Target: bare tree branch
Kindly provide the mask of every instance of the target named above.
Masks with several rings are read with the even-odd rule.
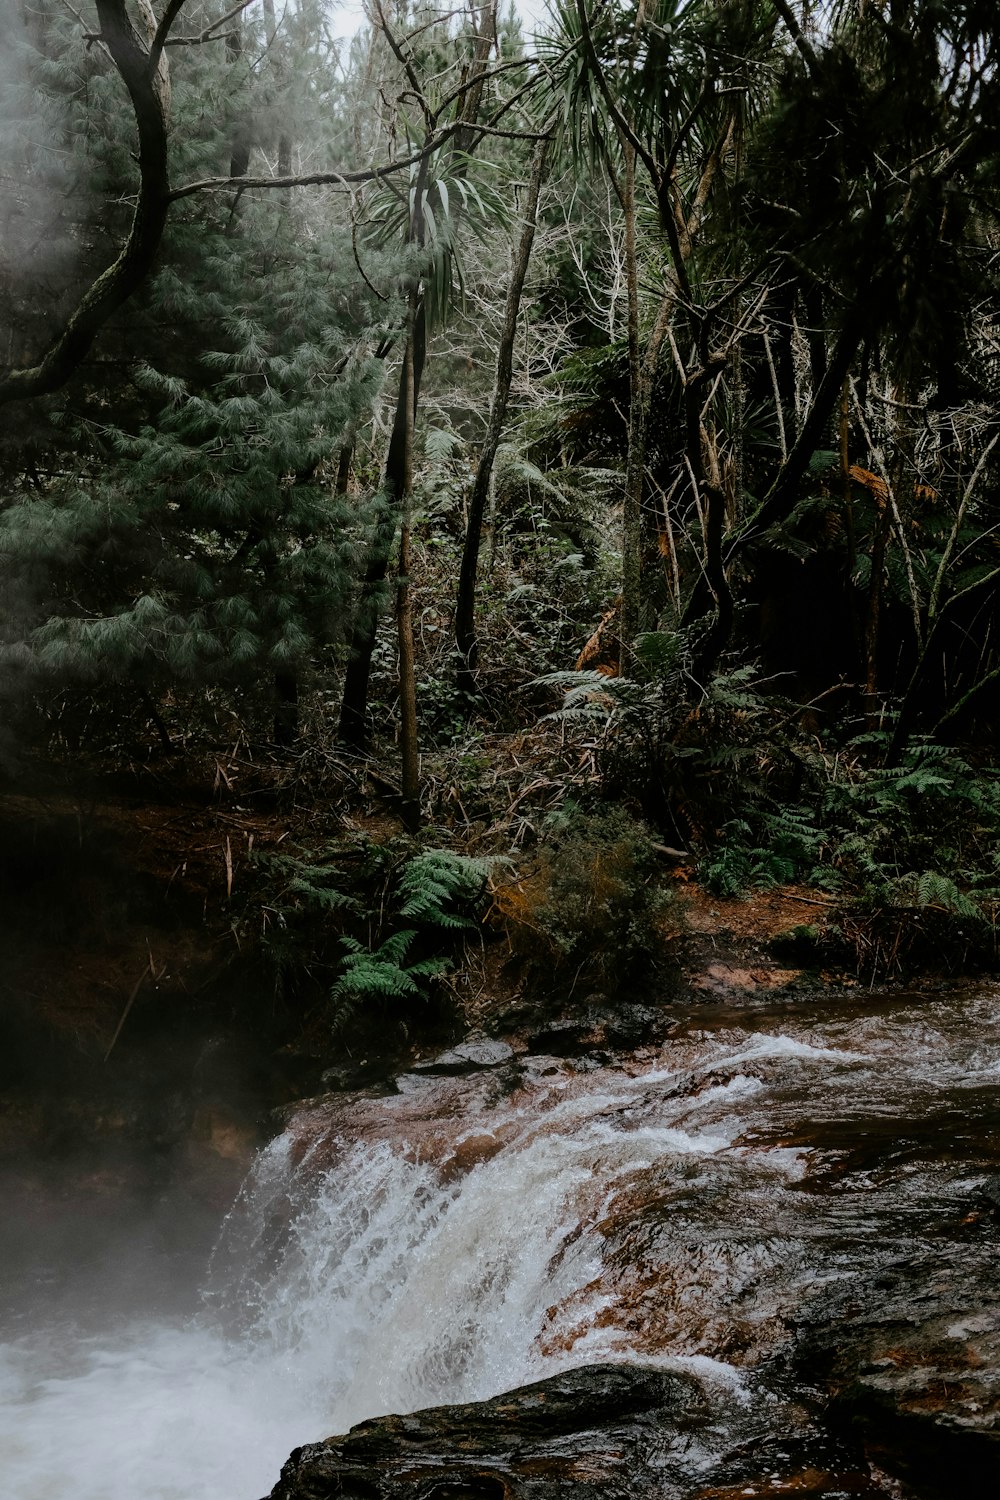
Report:
[[[167,37],[164,42],[164,46],[192,46],[223,39],[233,33],[220,33],[218,29],[247,9],[256,0],[240,0],[237,4],[216,20],[208,25],[199,33],[189,36]]]
[[[117,258],[92,284],[38,365],[0,372],[0,405],[49,393],[63,386],[85,358],[98,331],[145,279],[154,261],[163,232],[169,200],[166,94],[157,65],[150,67],[151,50],[134,27],[124,0],[96,0],[101,43],[107,48],[131,98],[138,133],[139,189],[130,231]],[[156,33],[165,39],[168,30],[166,14]],[[184,0],[173,0],[171,20],[178,12]]]
[[[276,189],[304,186],[327,185],[343,187],[346,191],[356,184],[381,180],[421,162],[431,155],[458,132],[460,122],[454,122],[432,135],[429,141],[416,153],[373,168],[345,172],[329,171],[278,177],[242,177],[235,182],[240,191],[250,188]],[[227,176],[199,180],[169,191],[168,202],[174,202],[200,192],[224,188],[233,189],[234,178]]]

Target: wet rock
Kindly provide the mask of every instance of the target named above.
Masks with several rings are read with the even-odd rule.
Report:
[[[486,1069],[496,1068],[512,1061],[515,1056],[514,1048],[506,1042],[481,1036],[469,1038],[454,1048],[434,1058],[413,1064],[409,1071],[418,1074],[440,1076],[460,1076]]]
[[[433,1500],[546,1500],[572,1485],[574,1500],[658,1497],[670,1492],[671,1479],[690,1469],[688,1454],[693,1437],[710,1419],[699,1381],[687,1374],[609,1364],[571,1371],[486,1401],[379,1418],[358,1425],[347,1434],[294,1450],[269,1500]]]
[[[922,1255],[840,1295],[839,1305],[817,1306],[812,1315],[814,1322],[803,1343],[799,1361],[813,1378],[818,1375],[829,1392],[833,1418],[861,1433],[871,1458],[912,1485],[917,1494],[937,1500],[993,1492],[1000,1469],[1000,1298],[995,1287],[995,1246],[981,1237],[979,1243],[939,1245],[933,1255]]]
[[[665,1009],[636,1003],[611,1004],[601,997],[594,997],[594,1001],[576,1015],[551,1020],[530,1032],[527,1041],[529,1054],[563,1057],[574,1057],[586,1052],[612,1049],[634,1048],[646,1043],[662,1041],[677,1025],[676,1016]]]
[[[659,1008],[634,1003],[616,1006],[605,1014],[605,1033],[608,1041],[618,1048],[634,1048],[646,1043],[661,1041],[675,1029],[677,1024],[676,1017]]]
[[[527,1038],[529,1054],[559,1057],[569,1057],[600,1044],[602,1037],[595,1030],[594,1023],[589,1017],[554,1020],[534,1030]]]
[[[976,1197],[985,1207],[995,1215],[1000,1216],[1000,1175],[994,1175],[989,1178],[976,1189]]]

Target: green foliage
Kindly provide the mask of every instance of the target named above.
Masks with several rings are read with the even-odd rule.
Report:
[[[741,817],[732,819],[720,829],[717,843],[700,862],[700,874],[710,890],[723,897],[739,895],[752,888],[766,888],[803,879],[818,885],[828,884],[818,863],[824,843],[824,833],[817,827],[812,809],[800,807],[755,808],[752,821]]]
[[[599,547],[598,518],[602,509],[615,500],[620,477],[612,470],[580,465],[563,465],[544,469],[534,462],[516,443],[502,444],[497,453],[493,475],[494,503],[497,521],[503,533],[511,538],[518,553],[523,555],[527,548],[525,538],[548,538],[565,552],[571,549],[592,563]]]
[[[448,970],[454,961],[449,954],[433,953],[413,960],[409,956],[413,944],[440,948],[442,934],[453,935],[474,925],[469,913],[480,903],[493,861],[458,855],[446,850],[426,850],[407,859],[396,870],[386,913],[381,914],[377,930],[384,932],[390,924],[401,919],[412,925],[389,931],[380,943],[366,945],[349,936],[340,939],[344,948],[343,971],[331,991],[334,1032],[342,1030],[362,1005],[382,1001],[427,995],[426,982]]]
[[[265,332],[243,319],[229,323],[230,349],[202,361],[219,372],[216,382],[200,391],[147,370],[140,381],[158,419],[133,435],[109,428],[82,436],[102,470],[87,463],[73,480],[41,497],[27,495],[0,518],[0,562],[8,577],[46,577],[48,599],[21,640],[43,680],[54,683],[134,681],[150,686],[249,682],[264,669],[298,671],[324,646],[337,640],[349,608],[367,515],[334,493],[326,466],[346,426],[373,398],[381,372],[368,360],[339,382],[326,377],[345,345],[347,329],[313,344],[279,348]]]
[[[447,958],[431,958],[407,963],[408,952],[417,936],[416,929],[402,929],[392,934],[373,951],[349,936],[340,939],[344,948],[343,971],[330,993],[333,1009],[330,1028],[335,1035],[343,1030],[361,1005],[374,1002],[407,998],[422,994],[422,982],[439,974],[449,967]]]
[[[337,843],[299,855],[266,855],[257,859],[264,881],[245,917],[244,924],[261,917],[260,934],[279,986],[318,984],[326,986],[331,1027],[338,1033],[373,1011],[392,1013],[394,1002],[430,998],[432,981],[452,967],[484,901],[487,881],[497,860],[459,855],[446,849],[419,849],[405,839],[385,845],[356,840]]]
[[[270,855],[258,857],[258,863],[281,878],[286,901],[290,899],[296,907],[325,917],[332,913],[363,914],[363,907],[357,896],[341,888],[346,872],[334,855],[333,861],[301,859],[294,856]]]
[[[465,275],[460,230],[464,226],[481,241],[497,233],[509,217],[505,199],[486,178],[482,164],[444,149],[410,168],[407,189],[402,195],[396,184],[378,185],[369,195],[365,211],[365,236],[374,246],[383,247],[415,240],[420,248],[414,259],[415,273],[419,278],[430,327],[442,328],[454,306],[465,302]],[[474,169],[479,173],[478,184],[469,174]]]
[[[494,861],[457,855],[447,850],[428,850],[409,859],[399,872],[397,887],[400,915],[422,925],[450,929],[467,928],[473,924],[466,912],[480,900]]]
[[[623,984],[654,981],[661,972],[668,944],[663,920],[671,902],[662,885],[662,868],[647,827],[620,808],[586,809],[568,802],[543,824],[531,868],[519,872],[516,882],[498,886],[494,901],[515,953],[533,965],[560,972],[575,987],[582,977],[615,993]]]
[[[850,919],[862,968],[902,967],[932,929],[943,956],[956,941],[964,954],[988,946],[987,916],[1000,898],[1000,780],[994,770],[974,767],[958,751],[926,739],[913,739],[893,766],[884,764],[891,738],[889,732],[867,733],[826,749],[800,731],[796,706],[772,694],[751,667],[719,674],[703,692],[685,681],[684,637],[660,632],[641,638],[637,654],[644,677],[609,679],[595,673],[559,673],[547,680],[567,691],[558,718],[592,732],[601,727],[601,762],[606,789],[617,795],[631,793],[670,835],[688,842],[707,888],[728,898],[759,888],[801,882],[835,894]],[[871,922],[887,924],[891,939],[869,944],[865,935]]]

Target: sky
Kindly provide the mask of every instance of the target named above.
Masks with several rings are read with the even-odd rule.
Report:
[[[348,37],[353,35],[363,23],[363,7],[362,0],[341,0],[335,11],[334,35]],[[520,13],[525,31],[530,33],[544,15],[546,8],[546,0],[515,0],[515,9]]]

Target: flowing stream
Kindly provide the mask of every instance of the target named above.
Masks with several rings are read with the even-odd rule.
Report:
[[[11,1332],[0,1348],[0,1471],[8,1500],[252,1500],[269,1492],[290,1449],[377,1414],[486,1397],[559,1370],[600,1361],[637,1361],[694,1371],[735,1423],[761,1396],[770,1359],[822,1299],[880,1265],[899,1267],[927,1253],[934,1225],[959,1221],[1000,1160],[1000,996],[972,990],[948,996],[796,1002],[740,1010],[702,1007],[669,1037],[629,1053],[568,1059],[526,1054],[509,1067],[459,1078],[406,1074],[388,1097],[346,1096],[309,1107],[261,1153],[224,1227],[196,1305],[179,1295],[171,1312],[154,1294],[169,1266],[151,1262],[146,1312],[134,1285],[127,1309],[116,1308],[114,1267],[83,1313],[73,1310],[73,1271],[10,1292]],[[982,1275],[973,1253],[955,1250],[956,1274]]]

